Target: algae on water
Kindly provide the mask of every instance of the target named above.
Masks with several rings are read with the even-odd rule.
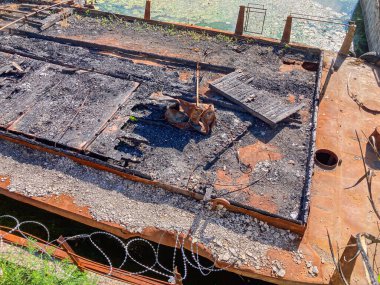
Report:
[[[246,5],[251,1],[233,0],[195,0],[191,1],[185,0],[152,0],[152,18],[157,20],[186,23],[226,30],[233,31],[235,26],[239,5]],[[263,32],[263,36],[280,39],[286,17],[289,13],[300,13],[332,18],[336,18],[342,21],[349,21],[358,1],[358,0],[264,0],[254,2],[264,5],[267,10],[267,14]],[[345,33],[345,27],[326,23],[308,22],[295,19],[292,37],[292,41],[318,46],[327,49],[338,50],[343,40]],[[145,4],[145,0],[97,0],[97,8],[104,11],[113,12],[139,17],[143,17]],[[252,30],[261,31],[261,23],[262,15],[251,15],[252,22],[251,24]]]

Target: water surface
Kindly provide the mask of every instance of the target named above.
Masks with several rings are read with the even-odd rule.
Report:
[[[152,19],[171,22],[179,22],[215,28],[230,31],[234,31],[239,5],[246,5],[254,1],[229,0],[152,0]],[[353,13],[358,3],[358,0],[264,0],[253,2],[264,5],[267,10],[266,20],[263,29],[263,36],[274,38],[281,38],[286,16],[290,13],[299,13],[331,18],[337,19],[341,22],[346,22],[351,19]],[[345,34],[346,28],[342,26],[325,23],[311,22],[307,22],[295,19],[293,28],[292,41],[299,42],[316,46],[327,49],[338,50],[343,40]],[[145,0],[97,0],[97,7],[104,11],[115,12],[127,15],[139,17],[143,17],[145,4]],[[251,19],[250,30],[256,31],[260,31],[263,18],[263,14],[256,14],[256,17],[252,16]]]

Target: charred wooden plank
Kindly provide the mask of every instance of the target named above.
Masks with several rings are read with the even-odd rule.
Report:
[[[130,81],[124,81],[124,88],[118,92],[107,90],[100,92],[95,96],[89,96],[93,101],[84,104],[74,121],[70,124],[69,128],[60,139],[58,142],[75,148],[82,148],[91,143],[107,126],[109,122],[120,107],[120,106],[124,104],[139,85],[138,83]],[[110,84],[113,80],[122,81],[117,79],[107,79]],[[97,93],[99,90],[93,91]]]
[[[41,24],[40,30],[43,31],[49,28],[58,22],[72,15],[74,9],[66,8],[61,11],[55,14],[53,14],[47,17],[42,21],[42,26]]]
[[[84,74],[67,74],[60,71],[60,67],[45,64],[44,69],[45,80],[37,81],[28,80],[28,90],[22,90],[14,96],[14,100],[4,98],[8,110],[15,110],[10,114],[4,117],[9,118],[4,123],[9,129],[31,135],[37,138],[56,142],[73,148],[80,149],[98,133],[122,104],[126,101],[138,85],[137,83],[123,80],[89,72]]]
[[[270,96],[257,98],[258,90],[249,84],[253,80],[253,76],[242,71],[236,71],[229,74],[210,83],[211,90],[212,89],[231,101],[239,105],[251,114],[267,123],[273,127],[278,123],[299,110],[303,107],[303,104],[287,104],[277,98]]]
[[[20,17],[19,15],[15,15],[11,14],[7,13],[9,14],[0,14],[0,18],[1,18],[8,21],[13,21],[15,19],[20,19]],[[33,19],[28,18],[24,18],[23,17],[22,22],[25,22],[31,25],[36,26],[38,27],[42,25],[41,21],[40,21]]]

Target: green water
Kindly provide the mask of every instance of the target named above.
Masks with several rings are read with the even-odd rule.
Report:
[[[224,0],[152,0],[152,19],[171,22],[179,22],[209,27],[231,31],[234,31],[239,5],[246,5],[249,3],[253,3],[263,4],[267,10],[266,18],[263,31],[263,36],[274,38],[279,38],[281,37],[285,19],[289,13],[300,13],[339,19],[339,21],[346,21],[350,20],[358,3],[358,0],[264,0],[260,1]],[[308,44],[331,50],[337,50],[342,42],[345,34],[345,27],[330,24],[313,22],[306,22],[299,20],[295,20],[293,28],[292,41]],[[104,11],[113,12],[139,17],[143,17],[145,4],[145,0],[97,0],[97,8]],[[251,17],[252,21],[250,25],[251,29],[256,31],[261,30],[262,15],[256,13],[256,17]]]

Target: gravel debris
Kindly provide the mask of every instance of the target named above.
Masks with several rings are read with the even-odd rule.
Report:
[[[279,277],[282,278],[285,276],[286,272],[282,264],[277,260],[273,260],[272,263],[272,273],[275,277]]]
[[[264,267],[271,268],[276,266],[275,274],[281,277],[286,273],[277,263],[272,264],[266,254],[269,248],[280,248],[295,252],[297,244],[288,231],[275,228],[263,222],[246,215],[227,212],[222,210],[214,211],[209,210],[207,203],[199,202],[189,198],[146,185],[129,181],[110,173],[100,171],[75,163],[69,159],[34,150],[15,144],[0,140],[0,176],[11,176],[11,184],[9,190],[31,197],[39,197],[66,194],[72,197],[78,206],[88,206],[91,214],[96,221],[115,222],[125,227],[128,231],[138,233],[147,227],[154,227],[164,230],[187,233],[191,228],[194,239],[208,247],[215,258],[239,266],[244,264],[255,268],[259,270]]]

